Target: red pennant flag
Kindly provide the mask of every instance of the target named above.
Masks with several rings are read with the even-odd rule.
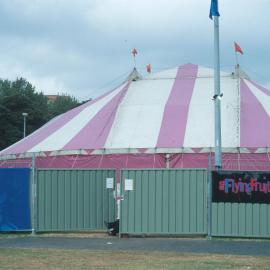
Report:
[[[147,72],[150,73],[151,73],[151,64],[148,64],[146,67]]]
[[[235,48],[235,52],[238,52],[242,54],[243,56],[243,52],[240,46],[238,46],[240,45],[235,42],[234,43]]]
[[[137,52],[136,48],[133,48],[131,52],[135,58],[135,56],[136,56],[138,52]]]

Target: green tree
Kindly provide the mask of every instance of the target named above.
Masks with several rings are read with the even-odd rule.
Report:
[[[65,95],[58,95],[54,101],[52,101],[48,102],[48,119],[51,119],[60,114],[64,113],[69,110],[79,105],[80,104],[78,101],[78,100],[71,96]]]
[[[0,150],[5,148],[23,138],[23,118],[22,113],[28,113],[26,129],[26,135],[28,135],[43,125],[52,118],[69,110],[81,104],[73,97],[66,95],[57,96],[57,98],[53,101],[49,101],[47,97],[41,92],[37,92],[34,86],[22,78],[20,78],[14,81],[4,80],[0,79]]]
[[[26,133],[29,134],[44,124],[47,120],[48,115],[47,98],[41,93],[35,92],[35,88],[28,82],[25,79],[21,78],[12,82],[7,80],[0,80],[0,149],[2,149],[13,143],[17,141],[23,137],[23,118],[22,113],[24,112],[28,113],[27,122],[27,128]]]

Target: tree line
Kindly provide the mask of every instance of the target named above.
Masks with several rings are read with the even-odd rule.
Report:
[[[13,81],[0,79],[0,150],[5,148],[23,138],[23,118],[22,113],[27,113],[26,135],[28,135],[56,116],[69,110],[81,104],[76,98],[68,95],[58,95],[55,100],[51,100],[41,92],[37,92],[34,86],[26,80],[22,78],[19,78]]]

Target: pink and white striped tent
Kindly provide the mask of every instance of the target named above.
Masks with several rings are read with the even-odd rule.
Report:
[[[9,159],[28,158],[34,153],[39,158],[41,166],[58,167],[164,167],[207,167],[207,156],[214,151],[214,106],[212,98],[213,94],[213,70],[192,64],[188,64],[175,68],[149,75],[145,78],[141,78],[135,69],[124,84],[96,99],[86,103],[55,118],[29,136],[0,152],[2,163]],[[223,97],[221,101],[222,127],[222,147],[224,166],[230,169],[241,168],[238,161],[245,160],[250,164],[257,163],[253,169],[262,169],[270,167],[268,150],[270,146],[270,92],[249,79],[247,75],[238,66],[233,73],[221,72],[221,90]]]

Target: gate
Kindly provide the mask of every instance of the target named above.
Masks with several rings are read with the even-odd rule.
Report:
[[[125,234],[207,234],[207,170],[197,169],[187,170],[159,169],[146,170],[123,170],[121,176],[121,191],[122,197],[121,206],[120,233]]]
[[[64,169],[37,169],[37,212],[36,225],[37,231],[56,231],[101,230],[105,230],[104,221],[115,221],[115,201],[112,189],[106,189],[106,179],[109,178],[115,180],[115,170],[90,170],[74,169],[70,170]]]

